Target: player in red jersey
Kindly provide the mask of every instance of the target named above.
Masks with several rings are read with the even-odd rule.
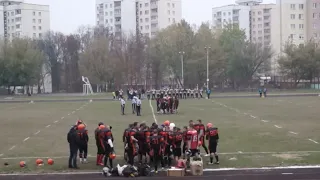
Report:
[[[207,124],[206,138],[209,142],[210,159],[210,163],[208,164],[213,164],[213,156],[215,156],[216,162],[215,164],[219,164],[219,158],[217,152],[217,147],[219,138],[218,129],[219,128],[213,127],[214,126],[210,123]]]
[[[203,124],[201,119],[198,119],[197,122],[197,124],[195,124],[195,129],[197,130],[199,138],[200,144],[202,144],[202,146],[204,149],[206,153],[206,156],[209,156],[208,148],[206,147],[205,140],[205,125]]]
[[[187,133],[188,141],[187,145],[189,152],[190,150],[191,156],[194,156],[198,154],[199,152],[198,147],[199,143],[198,134],[196,130],[195,131],[194,126],[191,126],[188,131]]]

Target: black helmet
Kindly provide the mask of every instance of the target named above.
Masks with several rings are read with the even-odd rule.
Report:
[[[105,124],[103,122],[99,122],[98,126],[103,125]]]

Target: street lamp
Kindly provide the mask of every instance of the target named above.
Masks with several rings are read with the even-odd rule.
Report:
[[[184,57],[183,57],[185,53],[184,51],[180,51],[179,54],[180,54],[181,64],[182,71],[181,72],[182,86],[183,88],[184,86],[184,64],[183,66],[184,62],[184,58],[183,60]]]
[[[206,84],[207,87],[207,91],[209,87],[209,49],[211,49],[211,47],[209,46],[205,46],[206,54],[207,68],[207,78],[206,82],[207,80],[207,86]]]

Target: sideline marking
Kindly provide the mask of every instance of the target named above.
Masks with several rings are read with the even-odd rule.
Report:
[[[262,154],[297,154],[302,153],[300,154],[309,153],[320,153],[320,151],[296,151],[278,152],[247,152],[237,151],[239,152],[234,152],[220,153],[218,154],[225,155],[245,155]],[[6,157],[0,158],[0,159],[4,160],[8,160],[25,159],[33,159],[42,158],[40,159],[52,158],[56,159],[69,158],[69,156],[58,156],[54,157],[50,156],[51,157],[47,156],[48,157]],[[97,157],[95,156],[89,156],[88,154],[88,157],[93,158]],[[123,157],[122,155],[118,155],[119,157]],[[206,154],[202,154],[200,155],[204,155]],[[320,168],[320,165],[319,166]]]
[[[275,127],[281,129],[283,127],[276,125],[274,125]]]
[[[270,121],[265,120],[261,120],[261,121],[266,123]]]
[[[252,115],[250,115],[250,117],[254,118],[258,118]]]
[[[295,135],[297,135],[298,133],[291,131],[288,132]]]
[[[72,114],[76,113],[74,112],[76,111],[72,111]]]
[[[253,168],[222,168],[214,169],[208,168],[202,170],[205,172],[210,172],[229,171],[247,171],[272,170],[276,170],[299,169],[319,169],[320,167],[320,165],[315,165],[313,166],[291,166],[283,167],[285,166],[275,167],[271,167]],[[9,174],[0,174],[0,176],[37,176],[56,175],[72,175],[97,174],[101,174],[101,172],[99,171],[88,171],[86,172],[66,172],[54,173],[32,174],[19,173]],[[163,177],[158,177],[161,178]]]
[[[36,132],[35,135],[39,134],[40,132],[40,130]]]
[[[70,113],[67,115],[70,116]]]
[[[61,117],[61,119],[64,119],[64,117]]]
[[[29,139],[31,138],[29,137],[28,137],[23,140],[24,142],[28,140]]]
[[[9,149],[9,151],[13,150],[16,146],[15,145],[13,146]]]
[[[46,128],[50,127],[52,125],[47,125]]]
[[[149,101],[149,105],[151,109],[153,117],[155,123],[158,124],[154,111],[151,101],[150,99]]]
[[[294,173],[280,173],[283,175],[292,175]]]
[[[317,144],[320,144],[316,141],[311,139],[308,139],[308,140]]]
[[[58,123],[60,121],[56,120],[58,121],[54,121],[54,123]]]

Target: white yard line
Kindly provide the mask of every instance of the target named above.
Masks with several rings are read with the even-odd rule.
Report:
[[[58,121],[54,121],[54,123],[58,123],[60,121],[56,120]]]
[[[24,142],[28,140],[29,139],[31,138],[29,137],[28,137],[23,140]]]
[[[149,105],[151,109],[153,117],[155,123],[158,124],[155,114],[152,104],[151,100],[149,100]]]
[[[39,134],[41,131],[40,130],[35,133],[33,134],[35,135]]]
[[[251,115],[249,116],[253,118],[254,118],[254,119],[258,117]]]
[[[266,123],[270,121],[265,120],[261,120],[261,121]]]
[[[291,131],[288,132],[295,135],[297,135],[298,133]]]
[[[13,146],[9,149],[9,151],[13,150],[16,146],[15,145]]]
[[[283,175],[292,175],[294,173],[280,173]]]
[[[312,139],[307,139],[310,141],[315,143],[316,144],[320,144],[318,142]]]
[[[61,119],[64,119],[64,117],[61,117]]]
[[[74,112],[76,111],[72,111],[72,114],[76,113]]]
[[[46,128],[48,128],[52,125],[47,125]]]
[[[276,125],[274,125],[275,127],[281,129],[283,127]]]

